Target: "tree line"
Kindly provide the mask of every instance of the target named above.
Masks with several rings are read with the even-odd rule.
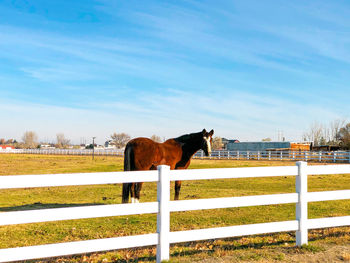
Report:
[[[303,141],[312,142],[314,146],[326,145],[337,146],[345,150],[350,150],[350,123],[346,123],[346,120],[337,119],[325,124],[317,122],[312,123],[308,129],[303,134]],[[33,131],[26,131],[22,137],[22,141],[18,142],[17,140],[0,138],[0,145],[11,145],[17,148],[40,148],[40,145],[50,143],[38,143],[38,135]],[[129,134],[125,133],[118,133],[114,132],[106,142],[110,146],[114,147],[118,149],[123,149],[131,138]],[[72,145],[69,139],[67,139],[63,133],[56,134],[56,139],[55,143],[51,143],[50,145],[56,148],[64,148],[81,147],[81,145]],[[223,149],[224,145],[221,137],[214,137],[212,143],[212,149],[215,150]],[[162,139],[160,136],[153,135],[149,138],[156,142],[164,142],[165,138]],[[85,147],[90,148],[95,147],[96,145],[91,144]],[[270,137],[262,140],[265,141],[271,141]]]
[[[313,122],[308,129],[303,135],[303,140],[311,142],[316,146],[326,145],[335,146],[339,146],[341,149],[348,150],[350,149],[350,123],[346,123],[346,120],[341,119],[337,119],[325,124],[317,122]]]
[[[8,139],[0,138],[0,145],[9,145],[13,146],[18,149],[27,148],[33,149],[34,148],[40,148],[40,145],[44,144],[48,144],[57,148],[66,148],[71,145],[70,144],[70,140],[66,138],[64,134],[60,133],[56,134],[56,142],[54,143],[42,142],[39,143],[37,133],[33,131],[27,131],[23,134],[22,139],[22,141],[18,141],[15,139]]]
[[[98,146],[92,144],[88,145],[72,145],[69,139],[67,139],[63,133],[56,134],[56,139],[55,143],[39,142],[37,133],[33,131],[26,131],[22,137],[22,141],[18,141],[15,139],[8,139],[0,138],[0,145],[9,145],[13,146],[18,149],[27,148],[32,149],[39,148],[43,145],[48,145],[57,148],[71,148],[85,146],[83,147],[90,148]],[[109,145],[118,149],[121,149],[125,147],[127,143],[131,138],[131,136],[125,133],[113,133],[107,141]],[[160,136],[153,135],[149,138],[157,142],[163,142]]]

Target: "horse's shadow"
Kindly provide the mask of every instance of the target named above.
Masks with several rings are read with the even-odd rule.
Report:
[[[59,208],[78,207],[82,206],[86,206],[105,205],[102,203],[69,203],[71,204],[64,203],[66,204],[58,203],[48,203],[34,202],[36,203],[22,205],[18,206],[0,207],[0,212],[10,212],[19,211],[38,210],[42,209]]]

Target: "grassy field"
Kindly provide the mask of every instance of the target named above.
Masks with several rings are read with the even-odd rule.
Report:
[[[330,229],[309,231],[310,245],[302,249],[294,248],[295,240],[294,233],[284,233],[179,244],[173,245],[171,249],[172,262],[216,262],[211,260],[219,257],[222,262],[247,261],[281,261],[300,262],[299,256],[304,257],[327,254],[329,256],[333,250],[340,261],[350,260],[350,228],[334,228]],[[0,227],[0,248],[43,244],[149,233],[156,232],[156,215],[141,215],[140,216],[114,217],[54,222]],[[113,204],[121,202],[121,185],[101,185],[99,186],[63,187],[4,190],[0,190],[0,211],[13,211],[33,209],[87,205]],[[17,155],[4,154],[0,156],[0,175],[59,173],[93,172],[123,171],[123,158],[98,156],[93,162],[90,157],[84,156]],[[295,204],[209,210],[171,213],[171,231],[181,230],[289,220],[295,220]],[[179,199],[193,199],[295,192],[295,177],[274,177],[273,178],[189,181],[183,183]],[[155,260],[155,249],[152,247],[139,249],[125,250],[66,258],[60,261],[112,262],[151,262]],[[294,165],[294,162],[278,161],[197,160],[193,160],[189,169],[211,168]],[[319,202],[309,204],[309,218],[350,215],[350,201],[345,201]],[[350,175],[309,176],[309,191],[350,189]],[[156,188],[154,183],[146,183],[142,191],[141,202],[156,201]]]

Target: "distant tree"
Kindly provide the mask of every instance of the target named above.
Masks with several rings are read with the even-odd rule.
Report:
[[[5,139],[3,138],[0,139],[0,143],[1,145],[5,144]]]
[[[340,141],[339,134],[341,128],[345,125],[346,121],[347,120],[341,119],[335,119],[337,120],[332,121],[329,126],[329,132],[330,136],[328,142],[329,140],[329,144],[334,145],[338,145]]]
[[[349,123],[344,126],[345,127],[340,128],[338,133],[337,136],[341,142],[341,144],[342,148],[346,149],[350,149],[350,123]]]
[[[162,140],[161,137],[156,135],[152,135],[151,138],[152,140],[159,143],[163,141]]]
[[[16,141],[13,139],[8,139],[5,143],[5,144],[9,144],[10,145],[14,143]]]
[[[113,133],[111,136],[113,146],[114,144],[116,148],[124,148],[129,140],[130,140],[130,136],[128,134],[124,133]]]
[[[56,135],[56,147],[59,148],[64,148],[68,146],[70,142],[70,140],[65,138],[65,137],[63,133],[59,133],[57,134]]]
[[[222,138],[220,137],[214,137],[212,140],[212,149],[214,150],[218,150],[223,149],[224,143],[223,145]]]
[[[36,133],[32,131],[26,131],[23,136],[22,138],[23,142],[23,146],[26,148],[36,148],[38,144],[38,137]]]
[[[310,124],[309,130],[303,134],[303,137],[305,141],[308,141],[313,142],[314,145],[320,145],[320,141],[324,133],[324,129],[325,130],[323,125],[317,122],[314,122],[311,126]]]
[[[272,140],[272,139],[268,137],[269,138],[265,138],[261,140],[264,142],[271,142]]]
[[[346,120],[344,119],[337,119],[332,121],[327,124],[322,124],[318,122],[314,122],[309,128],[303,135],[303,140],[313,142],[314,145],[339,145],[341,142],[339,135],[340,129],[345,126]]]
[[[96,144],[92,145],[94,144],[90,144],[85,147],[87,149],[92,149],[97,146]]]
[[[326,139],[322,136],[319,142],[320,145],[327,145],[327,143]]]

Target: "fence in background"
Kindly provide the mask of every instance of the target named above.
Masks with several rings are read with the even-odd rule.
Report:
[[[199,150],[194,156],[194,158],[224,159],[251,160],[286,160],[299,161],[297,160],[306,161],[322,162],[345,163],[350,163],[350,151],[338,151],[328,152],[320,151],[316,152],[308,151],[232,151],[220,150],[212,151],[211,156],[207,157],[205,156],[203,151]],[[90,149],[14,149],[12,150],[0,150],[0,153],[12,153],[33,154],[56,155],[92,155],[93,153],[97,156],[124,156],[124,150],[114,149],[95,149],[94,152]]]
[[[0,261],[3,262],[95,252],[135,247],[157,245],[157,263],[169,259],[169,244],[174,243],[210,239],[288,231],[296,231],[296,244],[300,246],[308,242],[308,229],[350,225],[350,216],[311,219],[307,219],[307,206],[309,202],[350,199],[350,190],[327,191],[321,192],[307,192],[307,175],[312,174],[350,174],[350,165],[321,165],[307,166],[307,162],[297,162],[297,166],[267,167],[237,168],[182,170],[169,170],[169,166],[158,166],[158,171],[112,172],[107,173],[27,175],[5,176],[0,176],[0,189],[4,189],[77,185],[111,184],[129,182],[158,182],[157,197],[157,202],[76,207],[7,212],[0,213],[0,226],[9,225],[64,220],[153,213],[157,213],[157,233],[72,242],[15,248],[0,249]],[[170,201],[170,181],[183,180],[223,179],[257,177],[271,177],[273,176],[296,176],[296,192],[292,193],[252,196],[191,200]],[[280,204],[296,203],[296,219],[289,221],[232,226],[224,227],[170,232],[170,212],[181,211],[254,206]]]
[[[33,154],[54,155],[93,155],[93,154],[97,156],[124,156],[124,150],[116,149],[93,149],[95,150],[89,149],[10,149],[8,150],[0,150],[0,154],[2,153],[6,153],[27,154]]]
[[[326,152],[320,151],[316,152],[310,151],[224,151],[226,150],[214,151],[212,152],[211,156],[207,157],[203,154],[205,153],[201,150],[194,154],[196,158],[226,159],[249,160],[290,160],[295,161],[299,160],[304,161],[324,162],[345,163],[350,163],[350,151],[342,151]]]

